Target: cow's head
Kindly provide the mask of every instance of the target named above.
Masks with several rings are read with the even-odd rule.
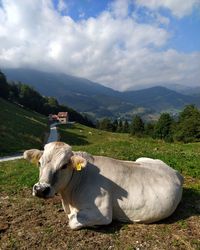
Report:
[[[73,153],[71,148],[69,145],[62,142],[53,142],[48,144],[44,146],[44,151],[34,150],[28,150],[24,152],[24,158],[32,162],[36,163],[39,167],[39,182],[33,186],[33,195],[43,198],[51,198],[57,193],[61,192],[68,184],[72,177],[73,171],[78,171],[86,166],[87,162],[84,158]]]

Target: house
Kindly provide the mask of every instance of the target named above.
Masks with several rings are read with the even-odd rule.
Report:
[[[68,112],[60,112],[56,115],[57,114],[49,114],[49,121],[52,122],[59,122],[63,124],[66,124],[68,121]]]
[[[68,112],[59,112],[58,115],[58,120],[61,122],[59,123],[66,124],[68,121]]]

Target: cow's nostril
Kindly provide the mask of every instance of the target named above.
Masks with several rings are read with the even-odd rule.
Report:
[[[44,191],[43,189],[43,194],[44,196],[48,195],[50,191],[50,187],[45,187]]]
[[[34,194],[35,196],[43,198],[46,198],[49,194],[51,190],[52,189],[48,186],[46,186],[39,184],[40,185],[36,184],[33,186]]]
[[[33,187],[34,191],[37,191],[39,189],[37,185],[34,185]]]

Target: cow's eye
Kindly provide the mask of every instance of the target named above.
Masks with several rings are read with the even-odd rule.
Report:
[[[38,160],[38,167],[42,166],[41,165],[41,164]]]
[[[67,164],[65,164],[59,169],[66,169],[67,168]]]

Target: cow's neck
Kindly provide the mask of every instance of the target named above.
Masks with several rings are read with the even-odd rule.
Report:
[[[64,189],[60,192],[61,196],[62,202],[63,207],[66,213],[69,213],[69,206],[74,206],[73,198],[73,194],[75,193],[79,186],[81,179],[82,175],[82,171],[78,172],[75,170],[73,170],[72,175],[70,180]]]

